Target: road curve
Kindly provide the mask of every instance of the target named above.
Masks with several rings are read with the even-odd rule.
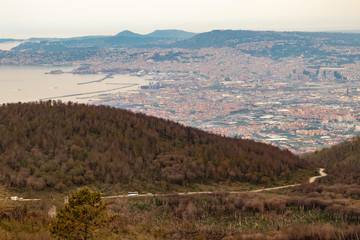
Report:
[[[322,168],[319,168],[319,174],[321,175],[312,177],[309,179],[309,183],[313,183],[316,179],[327,176],[327,174],[323,171],[326,169]]]
[[[268,191],[282,189],[293,187],[299,186],[302,184],[292,184],[294,185],[289,185],[276,187],[261,189],[249,191],[252,192],[257,192]],[[322,168],[318,168],[319,172],[320,175],[311,177],[309,179],[309,183],[311,183],[315,182],[316,179],[327,176],[327,174],[323,171],[326,169]]]

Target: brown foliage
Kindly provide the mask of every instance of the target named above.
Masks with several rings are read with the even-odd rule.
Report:
[[[350,185],[347,185],[338,183],[333,185],[328,185],[315,183],[313,184],[306,184],[298,187],[294,189],[296,191],[294,192],[299,192],[307,195],[308,196],[315,196],[313,197],[319,196],[326,197],[329,199],[344,198],[348,198],[350,197],[354,199],[360,199],[360,190],[359,185],[354,184]]]
[[[340,228],[335,227],[329,224],[319,224],[317,225],[300,225],[294,226],[283,232],[280,232],[272,236],[267,235],[262,233],[244,234],[238,234],[224,238],[224,240],[286,240],[339,240],[360,239],[360,226],[348,226]]]
[[[305,156],[305,160],[306,159],[315,164],[321,167],[325,167],[327,172],[329,176],[320,180],[320,182],[324,182],[334,184],[334,183],[353,184],[360,184],[360,136],[359,136],[352,139],[328,148],[323,149],[312,154]]]
[[[286,232],[285,236],[289,239],[300,240],[304,239],[325,240],[331,240],[360,239],[360,226],[350,226],[343,228],[337,228],[329,224],[323,224],[321,225],[303,225],[295,226],[291,228]]]
[[[247,181],[264,184],[289,177],[292,171],[302,168],[307,168],[307,164],[289,151],[249,140],[227,138],[165,120],[119,109],[101,106],[90,106],[79,104],[50,101],[48,102],[17,104],[5,104],[0,107],[0,180],[12,186],[37,190],[52,188],[62,191],[67,187],[101,184],[119,184],[132,186],[135,182],[155,184],[162,182],[180,184],[190,182]]]

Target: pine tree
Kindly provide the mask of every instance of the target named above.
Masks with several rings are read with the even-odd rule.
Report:
[[[90,191],[89,187],[83,187],[71,196],[70,195],[68,203],[56,214],[56,219],[52,220],[50,224],[50,232],[53,238],[61,239],[88,240],[94,238],[101,227],[105,226],[107,222],[107,216],[105,212],[106,206],[101,199],[100,193]]]

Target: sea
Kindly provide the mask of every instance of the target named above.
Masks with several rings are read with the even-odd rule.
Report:
[[[10,50],[15,47],[22,43],[22,41],[9,41],[11,42],[6,42],[0,43],[0,50]]]
[[[47,66],[29,66],[7,65],[0,65],[0,104],[6,103],[27,102],[54,100],[60,100],[64,102],[94,103],[106,94],[131,91],[136,91],[142,86],[149,85],[149,81],[143,76],[133,76],[122,74],[108,75],[107,73],[91,74],[73,74],[72,70],[78,68],[66,66],[61,67]],[[60,74],[48,74],[51,72],[57,72]]]

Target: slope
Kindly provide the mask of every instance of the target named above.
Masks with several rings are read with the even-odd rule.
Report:
[[[354,33],[341,33],[319,32],[287,32],[265,31],[237,30],[213,30],[213,31],[201,33],[196,35],[191,38],[176,42],[176,47],[183,48],[193,48],[216,47],[225,47],[223,46],[233,47],[239,44],[246,43],[251,43],[271,41],[278,41],[281,45],[288,41],[290,44],[299,43],[303,43],[308,45],[316,42],[322,40],[330,45],[358,46],[360,43],[360,34]]]
[[[360,136],[328,148],[325,148],[312,154],[305,156],[305,159],[309,160],[312,164],[325,167],[327,171],[331,177],[329,181],[338,183],[351,184],[360,184]]]
[[[137,189],[159,189],[167,192],[172,184],[183,185],[188,183],[229,182],[241,181],[256,184],[270,184],[280,180],[292,179],[296,170],[307,168],[306,162],[286,150],[281,150],[272,146],[248,140],[227,138],[178,124],[174,122],[127,111],[101,106],[90,106],[70,103],[50,102],[1,105],[0,113],[0,182],[18,188],[40,190],[54,188],[60,191],[82,185],[129,187]]]
[[[197,34],[178,30],[157,30],[151,33],[143,35],[126,30],[112,36],[88,36],[68,38],[34,38],[26,41],[13,49],[14,50],[41,51],[52,51],[56,52],[69,51],[91,50],[105,48],[120,48],[143,47],[141,48],[150,47],[158,47],[160,43],[161,45],[171,43],[177,40],[184,40],[192,37]]]

